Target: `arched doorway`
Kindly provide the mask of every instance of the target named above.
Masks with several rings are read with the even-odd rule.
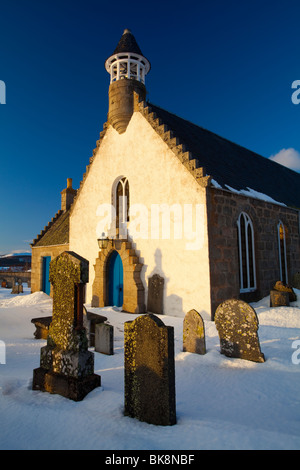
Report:
[[[110,256],[108,263],[108,303],[113,306],[122,307],[123,305],[123,265],[122,260],[120,256],[117,251],[113,251],[113,252]]]
[[[122,262],[124,283],[123,286],[123,303],[122,307],[123,311],[131,313],[146,313],[145,300],[145,289],[141,277],[141,273],[143,266],[131,242],[127,240],[109,240],[107,247],[100,251],[94,266],[95,270],[95,276],[93,284],[93,290],[92,307],[103,307],[111,305],[109,301],[109,268],[111,257],[115,251],[120,257]]]

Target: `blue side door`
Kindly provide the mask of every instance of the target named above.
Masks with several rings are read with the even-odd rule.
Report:
[[[43,269],[42,288],[43,292],[44,292],[48,295],[50,295],[50,278],[49,280],[50,265],[51,257],[49,256],[45,256],[47,257],[43,257]]]
[[[109,283],[109,305],[120,307],[123,305],[123,266],[121,258],[119,254],[115,250],[111,256],[109,262],[109,271],[108,275]]]

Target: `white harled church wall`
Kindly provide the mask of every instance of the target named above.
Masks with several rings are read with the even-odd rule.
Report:
[[[143,233],[144,238],[135,237],[133,246],[136,250],[143,264],[142,277],[145,288],[145,300],[147,305],[147,288],[148,278],[156,273],[165,277],[164,314],[182,317],[189,310],[193,308],[200,312],[205,318],[210,319],[210,291],[207,229],[206,196],[205,189],[201,187],[140,113],[134,113],[125,133],[120,135],[110,126],[103,139],[72,211],[70,222],[70,249],[89,260],[89,281],[86,301],[90,304],[92,297],[92,286],[95,274],[94,265],[99,252],[97,241],[99,234],[99,226],[103,221],[99,211],[103,204],[112,204],[112,186],[118,176],[125,176],[129,179],[131,209],[137,211],[131,216],[129,224],[135,225],[136,235]],[[166,204],[165,209],[175,204],[182,217],[181,222],[175,222],[171,211],[171,227],[169,239],[162,239],[162,235],[168,237],[160,220],[159,240],[153,231],[153,215],[159,204]],[[191,240],[187,239],[190,226],[195,235]],[[174,235],[174,222],[179,232]],[[189,212],[192,216],[193,226],[190,225]],[[180,225],[183,230],[180,237]],[[142,218],[142,211],[147,217]]]

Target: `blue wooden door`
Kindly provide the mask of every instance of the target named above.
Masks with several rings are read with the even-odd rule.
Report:
[[[43,269],[42,286],[42,290],[48,295],[50,295],[50,278],[49,280],[50,265],[51,257],[49,256],[45,256],[47,257],[43,257]]]
[[[120,307],[123,305],[123,266],[121,258],[119,254],[115,250],[111,256],[109,262],[109,270],[108,274],[109,284],[109,305]]]

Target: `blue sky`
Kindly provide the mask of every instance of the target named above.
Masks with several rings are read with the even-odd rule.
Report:
[[[146,85],[150,101],[178,115],[269,158],[278,153],[280,158],[300,161],[300,106],[292,103],[292,83],[300,78],[299,44],[300,40],[300,5],[298,1],[257,1],[186,0],[182,2],[154,0],[150,2],[115,0],[111,2],[99,0],[1,0],[0,7],[1,26],[0,33],[0,79],[6,84],[6,104],[0,106],[0,170],[2,195],[0,207],[0,254],[30,250],[29,244],[60,208],[60,191],[65,188],[67,177],[73,178],[73,187],[77,188],[107,117],[109,77],[104,67],[105,59],[112,54],[125,28],[132,31],[143,53],[151,63],[151,70],[147,77]]]

